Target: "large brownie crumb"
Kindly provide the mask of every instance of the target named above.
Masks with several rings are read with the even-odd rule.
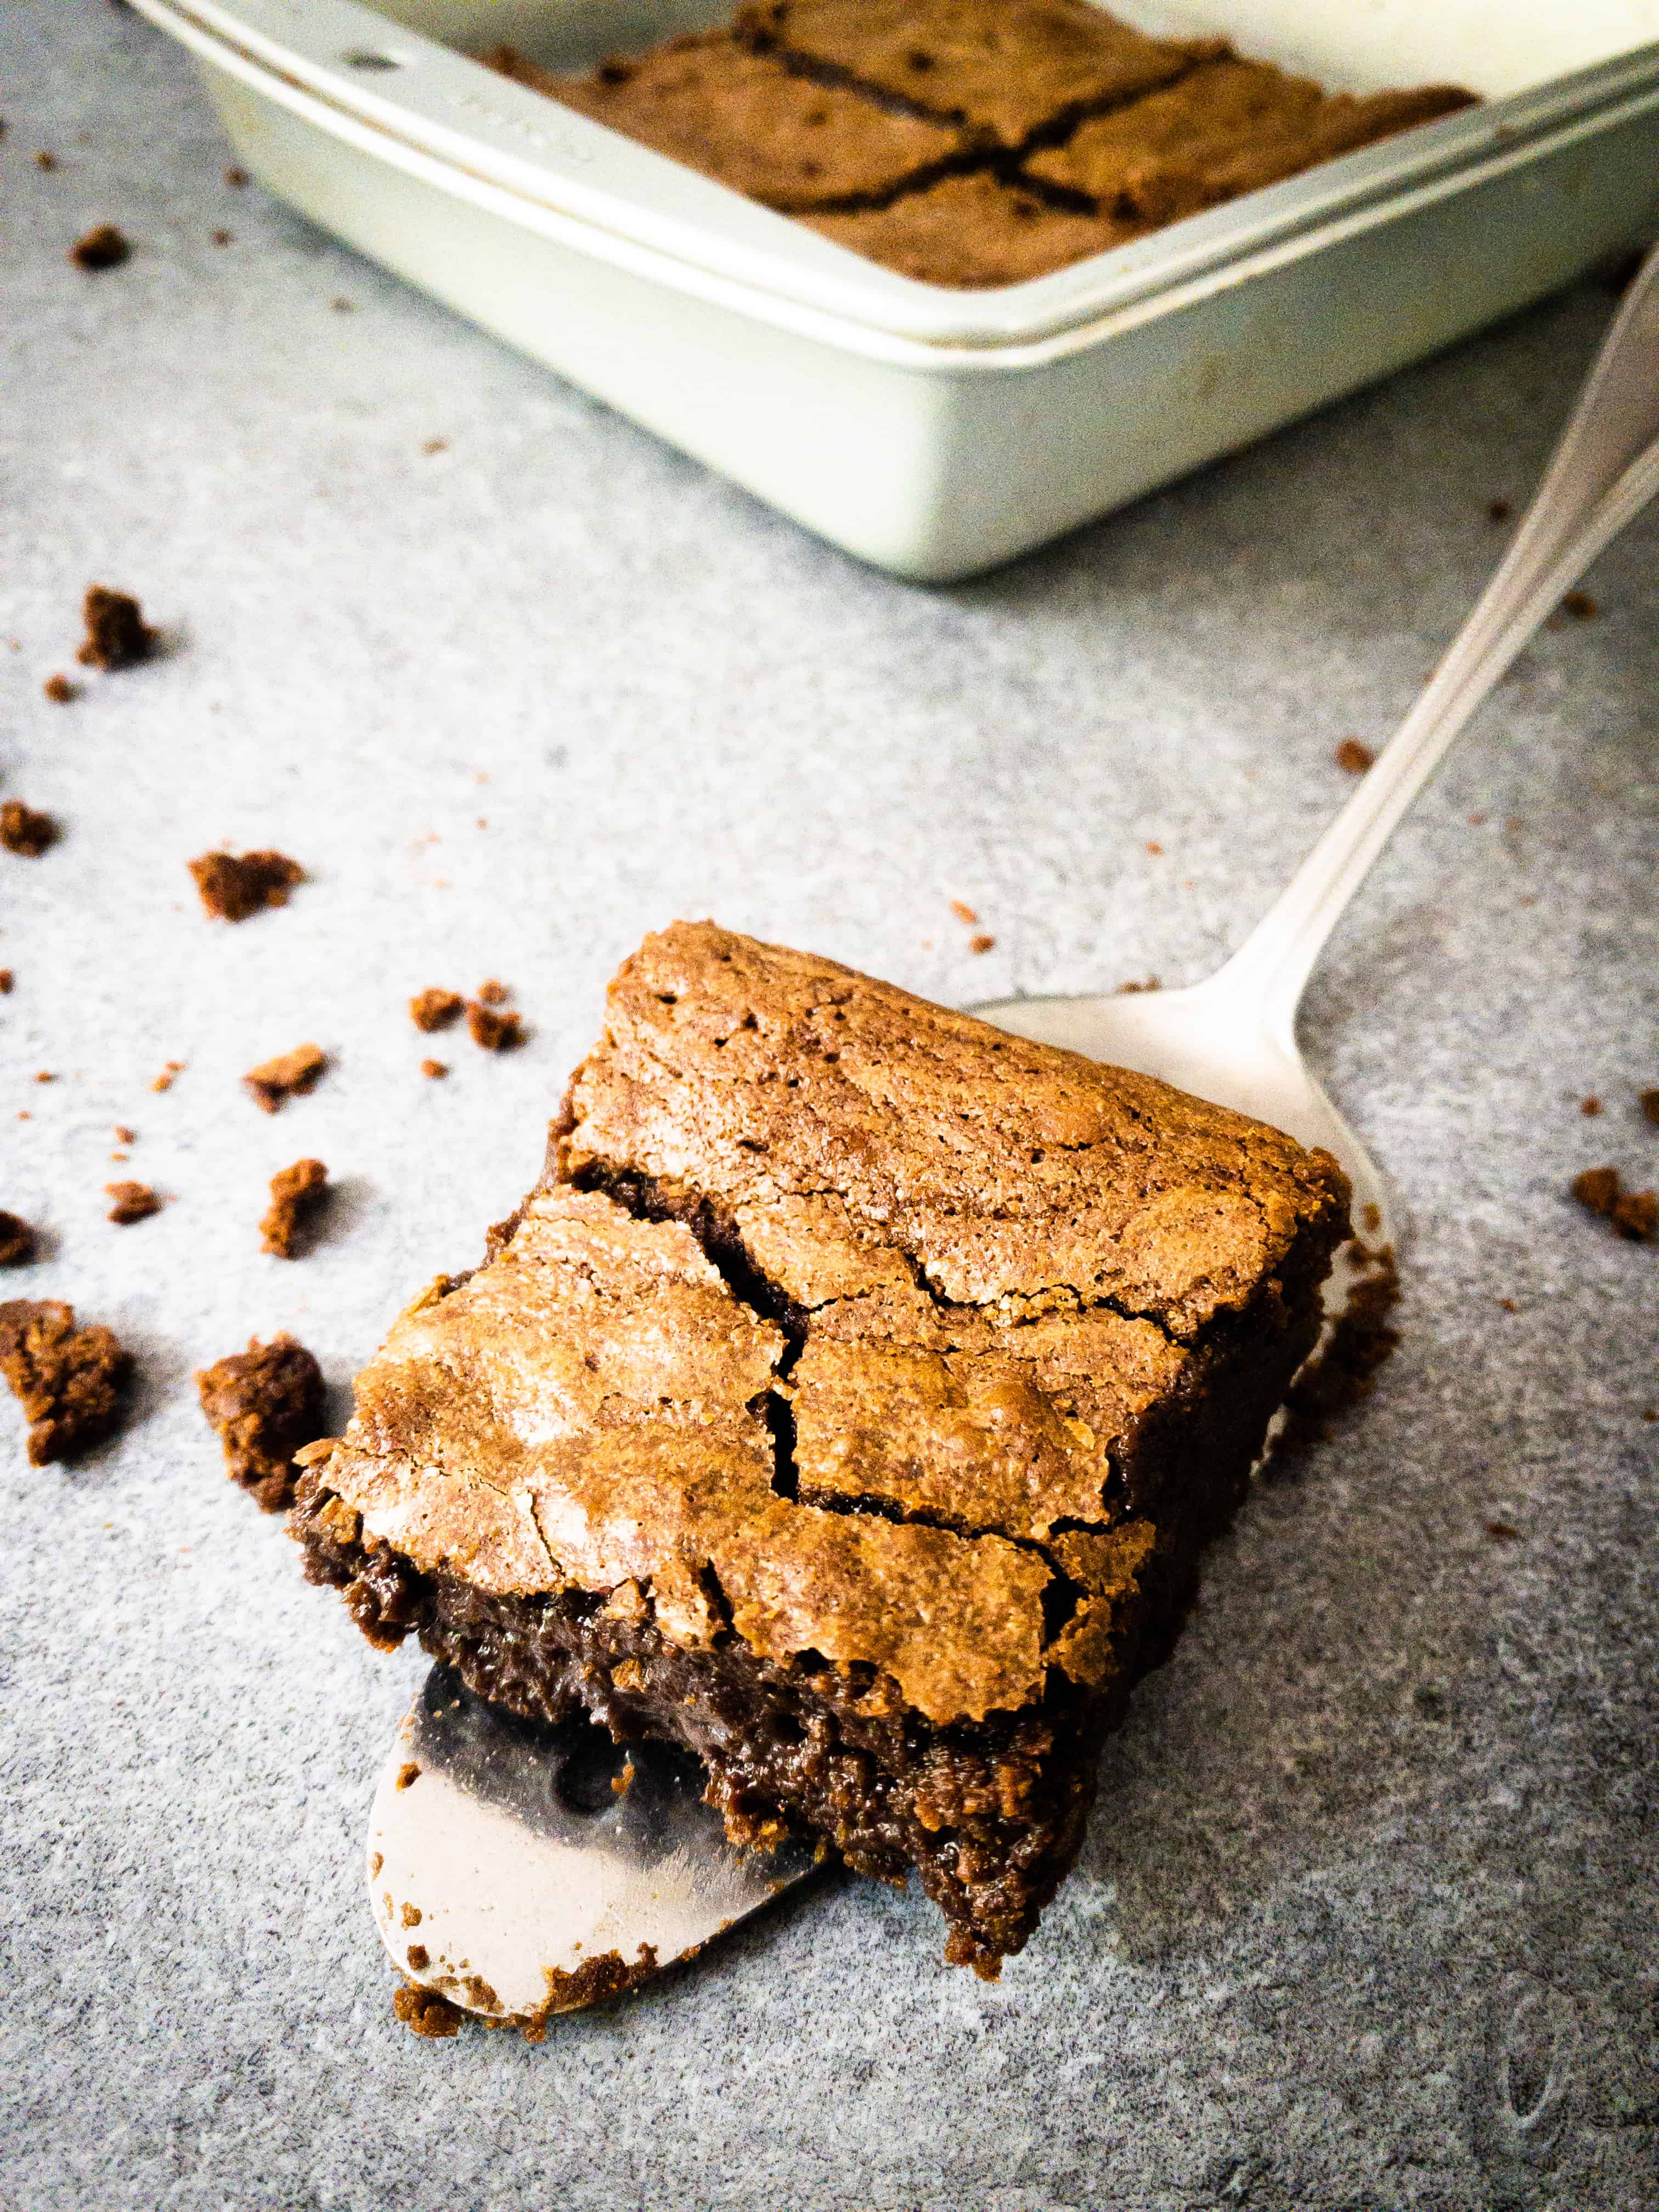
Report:
[[[517,1048],[524,1040],[523,1021],[519,1012],[496,1010],[479,1000],[466,1003],[467,1028],[474,1042],[487,1050],[501,1051]]]
[[[244,1085],[264,1111],[275,1115],[291,1097],[307,1094],[313,1089],[327,1066],[327,1055],[315,1043],[306,1043],[258,1066],[244,1077]]]
[[[114,672],[151,658],[158,647],[160,635],[144,623],[139,601],[131,595],[99,585],[89,586],[82,603],[86,636],[76,654],[80,663]]]
[[[431,987],[413,996],[409,1002],[410,1015],[416,1028],[424,1033],[436,1032],[450,1025],[463,1012],[465,1002],[462,994],[440,987]]]
[[[292,1464],[293,1455],[319,1435],[325,1425],[325,1392],[321,1370],[311,1352],[289,1335],[280,1334],[266,1345],[250,1338],[247,1352],[226,1357],[196,1376],[203,1412],[221,1438],[229,1475],[268,1512],[283,1511],[292,1504],[297,1474]]]
[[[47,813],[31,808],[20,800],[9,799],[0,805],[0,846],[21,857],[40,857],[56,841],[59,833],[55,819]]]
[[[404,1982],[394,1990],[392,2002],[393,2015],[417,2036],[431,2039],[455,2038],[465,2016],[463,2011],[439,1993],[414,1982]]]
[[[237,923],[265,908],[286,905],[291,888],[304,879],[304,871],[297,862],[276,850],[261,849],[238,855],[227,852],[208,852],[188,863],[204,908],[210,916]]]
[[[1617,1231],[1630,1241],[1655,1241],[1659,1236],[1659,1193],[1650,1190],[1632,1191],[1623,1188],[1619,1171],[1610,1165],[1583,1170],[1571,1184],[1571,1195],[1590,1212],[1608,1220]]]
[[[70,247],[69,257],[74,264],[87,271],[99,271],[121,264],[129,258],[131,250],[129,241],[115,225],[106,223],[94,227]]]
[[[109,1435],[122,1419],[131,1372],[131,1358],[110,1330],[100,1323],[77,1328],[73,1307],[65,1302],[15,1300],[0,1304],[0,1369],[30,1421],[27,1455],[33,1466],[69,1460]]]
[[[38,1247],[37,1233],[31,1224],[15,1213],[0,1210],[0,1266],[9,1267],[27,1264],[33,1259]]]
[[[289,1261],[305,1249],[327,1197],[327,1169],[322,1162],[313,1158],[304,1158],[279,1172],[270,1181],[270,1203],[260,1223],[263,1250]]]
[[[1639,1093],[1639,1103],[1645,1118],[1652,1124],[1659,1127],[1659,1086],[1644,1090]]]
[[[1375,752],[1358,738],[1349,738],[1341,741],[1336,748],[1334,756],[1336,765],[1351,774],[1359,775],[1365,774],[1375,763]]]
[[[131,1224],[161,1212],[164,1201],[151,1186],[135,1181],[120,1181],[106,1185],[106,1192],[112,1202],[107,1218],[117,1224]]]

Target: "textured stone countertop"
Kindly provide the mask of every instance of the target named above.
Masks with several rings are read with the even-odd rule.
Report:
[[[566,1071],[595,1033],[604,979],[647,927],[689,914],[820,950],[948,1001],[1200,975],[1241,936],[1351,788],[1333,747],[1387,736],[1495,561],[1494,499],[1523,503],[1612,306],[1593,283],[984,581],[926,591],[863,570],[222,174],[228,157],[180,52],[106,0],[8,0],[0,379],[0,790],[60,817],[63,840],[39,860],[0,854],[0,1203],[43,1224],[49,1250],[4,1292],[68,1297],[132,1344],[142,1377],[128,1433],[73,1468],[27,1469],[13,1401],[0,1407],[0,2204],[15,2212],[461,2212],[1258,2208],[1637,2210],[1659,2203],[1659,1839],[1655,1261],[1570,1202],[1569,1179],[1602,1161],[1659,1182],[1659,1137],[1635,1102],[1658,1078],[1659,518],[1637,526],[1588,579],[1600,615],[1543,631],[1407,823],[1329,951],[1304,1022],[1310,1054],[1411,1211],[1400,1350],[1371,1401],[1296,1471],[1263,1485],[1211,1565],[1200,1610],[1114,1745],[1080,1869],[998,1986],[949,1969],[926,1900],[844,1879],[818,1885],[629,2002],[558,2023],[540,2047],[479,2032],[422,2044],[398,2026],[359,1872],[370,1786],[422,1661],[377,1656],[222,1470],[191,1370],[281,1326],[315,1348],[340,1401],[398,1305],[437,1269],[465,1264],[532,1175]],[[202,915],[185,862],[219,842],[291,852],[309,874],[288,908],[233,929]],[[506,978],[533,1032],[514,1056],[415,1033],[410,993]],[[289,1265],[258,1249],[266,1178],[302,1152],[326,1160],[342,1193],[320,1250]],[[94,579],[139,593],[166,654],[115,677],[75,669],[80,594]],[[313,1038],[337,1060],[315,1094],[266,1119],[236,1080],[254,1060]],[[88,276],[64,252],[106,219],[134,241],[127,265]],[[112,1227],[102,1187],[125,1174],[167,1194],[157,1218]],[[976,957],[950,902],[969,902],[995,946]],[[41,696],[55,669],[86,680],[67,708]]]

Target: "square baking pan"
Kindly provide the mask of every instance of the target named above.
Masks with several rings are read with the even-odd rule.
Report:
[[[1484,97],[1474,106],[1040,279],[984,291],[957,291],[901,276],[486,68],[474,57],[507,41],[552,66],[578,70],[732,12],[700,0],[135,0],[191,51],[240,162],[309,218],[854,555],[906,578],[947,580],[995,565],[1546,295],[1606,254],[1659,232],[1659,0],[1237,0],[1123,1],[1117,11],[1154,33],[1225,33],[1243,51],[1356,92],[1438,80],[1465,83]]]

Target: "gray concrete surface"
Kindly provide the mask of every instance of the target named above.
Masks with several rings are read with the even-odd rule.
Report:
[[[1333,744],[1389,732],[1495,559],[1489,501],[1524,499],[1611,306],[1587,287],[985,582],[927,592],[862,571],[221,175],[225,156],[181,56],[106,0],[8,0],[0,792],[52,810],[66,834],[40,861],[0,856],[1,1201],[46,1225],[51,1255],[6,1290],[67,1295],[133,1343],[143,1382],[130,1432],[76,1469],[27,1470],[13,1403],[0,1404],[0,2205],[35,2209],[821,2212],[1540,2206],[1627,2212],[1659,2204],[1655,1807],[1655,1264],[1565,1200],[1569,1177],[1601,1159],[1659,1181],[1659,1139],[1633,1102],[1659,1075],[1655,1027],[1656,521],[1637,527],[1590,578],[1601,618],[1543,633],[1405,830],[1331,951],[1305,1020],[1311,1054],[1413,1213],[1401,1349],[1370,1404],[1297,1474],[1264,1486],[1212,1566],[1201,1611],[1114,1747],[1082,1866],[998,1987],[943,1967],[937,1916],[918,1898],[832,1882],[625,2006],[561,2024],[539,2049],[483,2033],[427,2045],[393,2024],[357,1858],[372,1777],[421,1662],[377,1657],[222,1473],[189,1374],[258,1330],[297,1329],[343,1392],[397,1305],[516,1198],[614,962],[652,924],[695,914],[830,952],[948,1000],[1200,974],[1258,914],[1347,790]],[[499,1062],[447,1039],[448,1082],[423,1083],[405,995],[495,973],[515,985],[534,1040]],[[135,589],[168,636],[165,658],[49,705],[91,579]],[[280,845],[311,873],[289,908],[232,931],[202,917],[184,863],[214,842]],[[256,1249],[265,1177],[302,1152],[325,1158],[344,1194],[321,1250],[288,1267]],[[338,1057],[317,1094],[268,1121],[236,1085],[252,1060],[311,1037]],[[135,240],[127,267],[88,278],[64,252],[104,218]],[[127,1172],[169,1194],[159,1218],[111,1227],[101,1186]],[[975,958],[950,900],[972,902],[997,945]],[[114,1123],[137,1129],[129,1168],[110,1164]]]

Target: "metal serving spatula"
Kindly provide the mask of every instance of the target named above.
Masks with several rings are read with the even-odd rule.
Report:
[[[686,1955],[804,1876],[813,1861],[806,1849],[787,1845],[771,1856],[733,1852],[717,1814],[702,1804],[696,1765],[658,1746],[617,1749],[585,1722],[563,1731],[533,1729],[473,1698],[443,1668],[434,1669],[393,1743],[375,1798],[368,1842],[369,1893],[382,1937],[400,1969],[469,2009],[498,2017],[569,2009]],[[1354,1183],[1356,1220],[1371,1247],[1395,1242],[1399,1228],[1382,1178],[1304,1061],[1294,1034],[1297,1006],[1319,951],[1395,827],[1483,699],[1583,569],[1659,491],[1659,252],[1632,285],[1531,507],[1498,573],[1417,704],[1273,908],[1224,967],[1198,986],[1155,994],[1009,1000],[975,1010],[1009,1031],[1141,1071],[1258,1117],[1337,1156]],[[1335,1305],[1365,1268],[1352,1250],[1334,1281]],[[627,1759],[633,1775],[620,1796],[611,1785]]]

